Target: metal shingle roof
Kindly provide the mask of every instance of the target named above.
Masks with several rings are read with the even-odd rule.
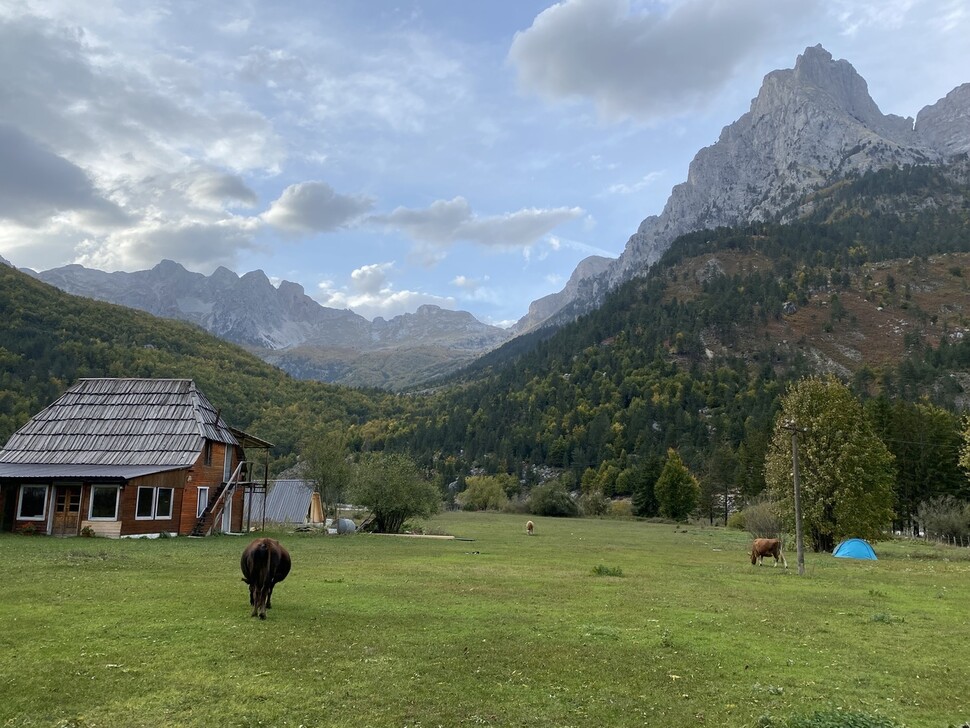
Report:
[[[113,468],[137,466],[152,466],[149,472],[193,465],[202,451],[204,439],[236,445],[238,441],[207,398],[188,379],[81,379],[52,404],[36,415],[11,437],[0,454],[0,464],[22,465],[87,465]]]

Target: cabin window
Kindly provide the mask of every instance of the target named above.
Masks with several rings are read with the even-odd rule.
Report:
[[[232,474],[232,448],[229,444],[225,444],[225,454],[224,465],[223,482],[228,482]]]
[[[171,519],[172,515],[173,497],[173,489],[169,488],[157,488],[156,510],[155,519]]]
[[[203,456],[203,462],[205,466],[212,466],[212,442],[208,440],[205,441]]]
[[[18,520],[39,521],[44,520],[46,513],[46,507],[48,492],[48,486],[29,485],[25,485],[20,487],[20,495],[18,507]]]
[[[117,520],[118,498],[120,489],[116,486],[93,486],[89,511],[89,520],[108,520],[112,521]]]
[[[156,488],[143,486],[138,488],[136,507],[136,520],[167,520],[172,518],[173,488]]]
[[[209,492],[209,487],[199,487],[198,490],[197,513],[197,517],[201,517],[208,504]]]

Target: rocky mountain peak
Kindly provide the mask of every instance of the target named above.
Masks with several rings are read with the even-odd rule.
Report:
[[[224,285],[230,285],[236,282],[239,278],[237,274],[223,266],[219,266],[210,277],[213,283]]]
[[[537,327],[547,320],[571,300],[577,296],[581,285],[585,281],[594,279],[607,271],[615,259],[594,255],[584,259],[577,265],[565,287],[560,292],[549,295],[532,302],[529,308],[529,312],[516,323],[512,330],[516,335],[524,333]]]
[[[769,72],[748,112],[724,128],[715,144],[700,150],[690,164],[687,180],[675,186],[661,214],[646,217],[628,241],[623,254],[601,275],[584,278],[571,296],[568,292],[536,301],[537,315],[527,317],[531,328],[569,305],[569,311],[580,312],[595,307],[607,291],[652,266],[678,236],[695,230],[777,219],[795,214],[795,203],[813,190],[850,175],[898,165],[938,163],[954,153],[970,151],[970,84],[963,85],[920,113],[916,120],[882,113],[869,94],[867,83],[847,60],[837,60],[819,44],[798,55],[794,68]]]
[[[189,272],[181,264],[169,259],[162,259],[159,263],[154,266],[152,270],[161,275],[168,275],[179,274]]]
[[[970,83],[965,83],[949,93],[935,104],[926,107],[917,114],[915,132],[924,144],[939,151],[948,156],[970,152]]]
[[[415,312],[415,316],[422,317],[430,317],[436,315],[442,311],[441,307],[433,304],[422,304]]]

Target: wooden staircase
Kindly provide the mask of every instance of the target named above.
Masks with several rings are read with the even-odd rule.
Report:
[[[199,517],[189,535],[191,537],[203,537],[211,534],[221,519],[227,503],[231,502],[233,496],[238,488],[251,488],[255,487],[261,490],[265,490],[266,484],[261,482],[255,483],[249,479],[249,463],[242,461],[237,466],[229,480],[221,484],[216,491],[215,497],[210,500],[203,512]]]

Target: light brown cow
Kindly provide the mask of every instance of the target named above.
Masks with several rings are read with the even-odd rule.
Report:
[[[787,562],[782,550],[782,542],[778,539],[759,538],[754,540],[751,553],[751,565],[757,564],[762,565],[764,556],[774,556],[774,566],[778,565],[780,559],[786,568],[788,568]]]
[[[533,521],[529,520],[526,525],[526,531],[529,536],[534,535],[534,525]]]

